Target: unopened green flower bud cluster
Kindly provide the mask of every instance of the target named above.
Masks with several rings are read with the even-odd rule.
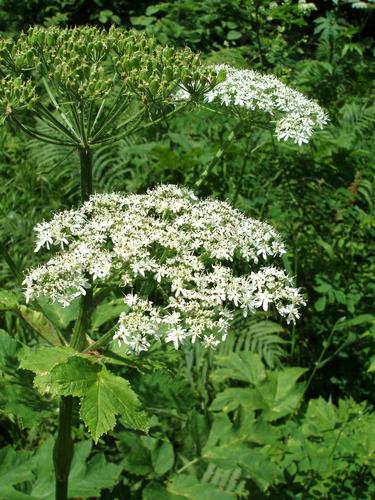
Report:
[[[203,66],[199,55],[194,53],[188,48],[177,50],[173,48],[160,46],[152,39],[145,38],[143,34],[134,31],[123,34],[114,45],[114,51],[113,62],[121,80],[130,91],[135,93],[143,100],[167,100],[182,86],[186,87],[191,95],[201,95],[214,87],[221,77],[210,67]]]
[[[126,95],[136,96],[143,102],[168,101],[172,99],[181,84],[193,94],[202,94],[212,89],[221,77],[212,69],[202,64],[199,56],[188,49],[179,50],[158,46],[154,40],[148,38],[141,33],[114,28],[107,30],[94,27],[61,28],[53,27],[48,28],[34,27],[18,36],[17,40],[7,39],[0,39],[0,75],[2,82],[0,89],[0,103],[4,111],[9,108],[13,110],[34,105],[45,93],[44,88],[40,83],[44,77],[49,83],[59,102],[74,101],[87,101],[106,98],[112,91]]]
[[[1,114],[1,119],[3,120],[12,113],[14,108],[19,109],[32,108],[38,99],[34,85],[29,81],[25,81],[20,77],[10,78],[8,76],[0,79],[0,92]]]

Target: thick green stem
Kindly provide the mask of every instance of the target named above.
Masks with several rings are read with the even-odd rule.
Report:
[[[61,397],[59,409],[59,420],[58,433],[53,452],[53,457],[55,470],[56,486],[56,493],[55,500],[67,500],[68,496],[68,480],[73,453],[73,442],[71,433],[72,421],[73,399],[70,395],[66,397]]]
[[[81,194],[82,202],[87,201],[93,191],[92,170],[92,151],[89,147],[84,147],[79,149],[80,160],[81,178]]]
[[[56,500],[67,500],[68,496],[68,481],[70,469],[74,448],[72,433],[73,397],[63,397],[60,400],[58,430],[57,438],[55,443],[53,456],[54,460],[56,487]],[[90,287],[81,299],[79,315],[74,328],[70,344],[76,351],[82,351],[86,346],[86,335],[90,320],[92,308],[92,290]],[[82,201],[86,201],[91,195],[93,190],[92,181],[92,152],[89,147],[79,148],[81,172],[81,195]]]
[[[86,295],[82,296],[80,306],[79,315],[74,328],[70,344],[73,348],[80,352],[84,350],[86,346],[86,335],[90,320],[92,305],[92,292],[91,288],[86,290]]]

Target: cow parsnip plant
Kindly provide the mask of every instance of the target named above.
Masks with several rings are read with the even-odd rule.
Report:
[[[304,300],[284,270],[278,268],[275,259],[285,251],[279,235],[267,224],[247,218],[224,202],[197,200],[192,192],[173,186],[160,187],[143,195],[106,194],[93,196],[92,161],[94,148],[101,144],[114,142],[129,134],[160,122],[192,103],[212,102],[218,98],[221,104],[244,107],[246,111],[286,112],[283,130],[276,132],[279,139],[291,139],[298,143],[307,142],[315,126],[322,126],[327,118],[319,107],[281,84],[276,84],[277,92],[249,73],[242,78],[235,94],[237,73],[227,67],[217,68],[204,65],[199,56],[187,49],[179,50],[159,46],[141,34],[112,28],[108,31],[85,27],[69,29],[32,28],[15,40],[0,40],[0,101],[2,119],[42,142],[72,147],[79,153],[82,207],[55,215],[52,221],[38,224],[36,248],[57,246],[61,249],[45,264],[28,271],[24,281],[26,296],[31,306],[1,305],[18,311],[28,323],[53,346],[23,352],[20,367],[35,372],[34,386],[42,393],[60,397],[58,433],[53,452],[56,483],[56,500],[66,500],[68,493],[68,479],[73,456],[72,423],[74,397],[80,397],[80,414],[95,441],[115,426],[117,414],[131,428],[147,431],[147,419],[128,381],[110,372],[103,350],[113,338],[125,345],[127,352],[141,353],[160,340],[178,347],[187,341],[202,341],[206,347],[215,347],[224,340],[234,309],[241,309],[245,315],[259,308],[266,310],[272,306],[289,321],[294,321]],[[125,304],[115,327],[95,341],[90,326],[95,309],[114,290],[125,295]],[[80,307],[73,331],[68,339],[37,301],[43,295],[66,306],[79,297]],[[290,127],[305,127],[305,134],[285,131],[285,122]],[[245,263],[246,274],[238,274],[238,262]],[[296,113],[295,97],[299,97],[300,114]],[[258,89],[255,98],[251,97],[255,85]],[[12,261],[5,251],[7,262],[12,266]]]

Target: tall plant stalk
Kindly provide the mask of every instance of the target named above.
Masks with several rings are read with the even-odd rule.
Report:
[[[53,451],[53,458],[55,471],[56,493],[55,500],[67,500],[68,496],[68,480],[74,448],[72,436],[72,429],[73,407],[74,399],[70,396],[63,396],[60,400],[59,409],[58,432]]]
[[[56,500],[68,500],[68,494],[69,474],[74,451],[74,445],[72,437],[73,412],[74,398],[70,396],[60,396],[58,430],[53,452],[56,488]],[[70,346],[80,352],[84,350],[86,346],[86,333],[89,325],[92,306],[92,289],[88,289],[81,299],[79,314],[71,337]],[[93,156],[92,151],[89,147],[79,148],[81,183],[81,196],[82,202],[86,201],[93,192],[92,169]]]

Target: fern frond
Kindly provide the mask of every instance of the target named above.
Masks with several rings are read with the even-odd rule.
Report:
[[[201,482],[209,483],[215,485],[220,489],[226,492],[235,494],[237,498],[246,498],[247,494],[245,486],[245,481],[241,479],[241,469],[237,467],[233,469],[223,469],[211,463],[209,463],[201,479]]]
[[[239,314],[237,314],[232,324],[232,330],[225,343],[221,344],[220,351],[220,355],[225,355],[231,352],[250,351],[258,354],[271,369],[280,364],[281,360],[287,353],[284,346],[289,343],[279,335],[284,331],[283,327],[269,320],[249,319],[244,318]]]

